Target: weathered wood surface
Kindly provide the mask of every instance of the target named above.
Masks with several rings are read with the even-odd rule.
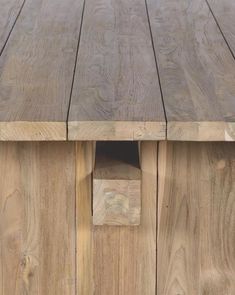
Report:
[[[208,3],[219,26],[234,56],[235,56],[235,1],[231,0],[207,0]]]
[[[24,2],[24,0],[0,0],[0,56],[2,52],[8,39],[13,27],[16,20],[23,6]]]
[[[169,140],[202,141],[235,141],[235,28],[234,24],[235,12],[235,5],[233,0],[145,0],[126,0],[87,0],[84,6],[84,0],[53,1],[39,0],[0,0],[0,140],[71,140],[163,140],[167,136]],[[157,60],[156,68],[155,55]]]
[[[79,34],[83,5],[83,0],[52,1],[40,0],[27,0],[20,14],[0,59],[0,140],[66,140],[66,122],[68,111]]]
[[[165,139],[165,120],[151,39],[145,4],[142,0],[127,1],[123,0],[86,0],[84,18],[78,56],[68,124],[68,137],[72,140],[128,140]]]
[[[70,143],[0,143],[0,271],[0,295],[50,295],[54,294],[75,295],[75,208],[75,172],[74,145]]]
[[[235,61],[213,17],[205,0],[147,0],[147,4],[148,8],[156,55],[158,63],[161,84],[167,120],[167,136],[169,140],[227,141],[235,141]]]
[[[197,295],[201,294],[214,295],[231,295],[235,294],[235,204],[235,143],[171,143],[161,142],[159,150],[159,168],[158,223],[158,247],[157,272],[158,282],[157,293],[162,295],[181,294]]]
[[[93,225],[140,225],[141,203],[141,172],[139,160],[138,143],[136,142],[108,142],[104,143],[98,142],[96,145],[95,165],[93,173]]]

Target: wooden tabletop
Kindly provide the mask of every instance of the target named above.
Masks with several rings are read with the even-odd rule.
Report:
[[[235,5],[233,0],[68,0],[0,0],[0,140],[29,140],[162,140],[207,141],[235,141]]]

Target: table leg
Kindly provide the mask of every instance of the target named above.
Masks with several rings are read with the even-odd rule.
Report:
[[[0,295],[40,294],[47,295],[51,294],[75,295],[75,209],[75,161],[74,144],[58,142],[52,143],[32,143],[28,142],[22,143],[11,142],[7,143],[1,142],[0,147]]]
[[[209,143],[161,142],[159,148],[159,171],[158,234],[158,261],[157,266],[158,272],[157,289],[159,295],[197,295],[201,294],[212,295],[235,295],[235,143]]]

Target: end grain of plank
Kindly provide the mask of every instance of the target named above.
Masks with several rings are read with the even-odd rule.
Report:
[[[75,140],[79,138],[80,141],[89,140],[89,141],[93,140],[97,141],[101,140],[130,141],[135,141],[142,140],[140,141],[160,140],[165,139],[166,133],[166,122],[144,122],[110,121],[93,121],[95,122],[87,121],[76,122],[74,121],[68,121],[68,133],[69,140]]]
[[[60,141],[66,140],[67,136],[66,128],[66,124],[63,122],[25,122],[19,121],[21,122],[0,122],[0,141],[48,141],[52,140],[53,141],[58,140],[56,141],[62,140]]]
[[[156,140],[165,138],[165,119],[152,43],[150,34],[145,2],[141,0],[128,1],[124,0],[86,0],[84,18],[78,56],[78,61],[75,76],[68,125],[68,139],[73,140]]]

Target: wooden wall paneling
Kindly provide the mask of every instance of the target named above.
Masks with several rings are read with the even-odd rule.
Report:
[[[49,295],[56,294],[75,295],[75,185],[75,174],[74,143],[0,143],[0,254],[0,294],[5,295]]]
[[[158,233],[157,294],[166,295],[179,294],[202,295],[235,295],[235,176],[235,143],[213,143],[161,142],[159,148],[159,193],[158,214],[159,218]]]

